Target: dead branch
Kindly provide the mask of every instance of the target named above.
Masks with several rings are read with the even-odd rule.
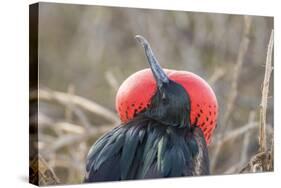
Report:
[[[231,131],[230,133],[225,135],[222,133],[215,137],[213,145],[215,146],[215,151],[212,157],[211,164],[211,169],[215,169],[214,168],[216,164],[217,159],[218,161],[219,152],[224,143],[233,139],[235,139],[244,134],[248,132],[253,129],[258,128],[258,122],[251,122],[241,127]]]
[[[259,136],[259,150],[257,154],[253,156],[247,164],[240,172],[240,173],[247,172],[257,172],[272,171],[273,169],[273,154],[274,150],[273,143],[273,137],[272,140],[271,146],[270,150],[267,150],[266,135],[266,115],[267,103],[269,86],[271,71],[272,73],[272,62],[273,40],[273,30],[272,30],[268,46],[266,61],[265,73],[263,85],[263,86],[260,109]]]
[[[50,147],[47,151],[52,152],[56,151],[61,148],[66,146],[81,142],[86,141],[93,136],[102,134],[109,130],[113,128],[113,125],[103,125],[98,128],[94,127],[89,130],[83,134],[79,135],[67,134],[69,135],[64,135],[59,138],[52,143],[51,142]]]
[[[226,135],[220,134],[219,135],[215,137],[213,144],[216,148],[218,147],[222,147],[224,143],[225,143],[231,140],[236,139],[240,136],[243,136],[244,133],[244,139],[248,139],[246,138],[245,138],[250,132],[252,130],[259,128],[259,124],[260,123],[252,121],[254,122],[250,122],[245,125],[241,127],[231,131],[232,132]],[[236,167],[230,167],[227,171],[226,169],[225,173],[232,173],[236,170],[237,170],[237,165],[235,165]],[[267,131],[271,134],[273,134],[273,130],[269,124],[267,127]],[[217,159],[212,159],[211,165],[213,168],[212,164],[215,165],[212,162],[217,161]],[[218,157],[218,154],[217,156],[213,155],[212,158],[214,157]],[[244,147],[247,147],[245,143],[244,142]],[[244,163],[243,164],[245,164],[245,161],[241,159]],[[249,141],[243,141],[247,143]],[[242,161],[241,164],[242,165]],[[241,154],[242,156],[242,153]]]
[[[48,117],[41,113],[39,113],[38,120],[40,126],[41,124],[40,129],[48,128],[52,127],[55,132],[59,132],[63,131],[67,133],[66,135],[60,134],[56,135],[60,137],[61,138],[57,139],[53,136],[49,136],[45,134],[40,134],[41,131],[39,131],[39,140],[46,142],[48,145],[52,145],[52,149],[50,150],[54,151],[62,147],[76,143],[80,141],[86,141],[93,136],[102,134],[111,129],[115,126],[114,124],[93,126],[89,128],[86,129],[86,128],[79,125],[67,122],[66,122],[62,120],[56,122]],[[65,143],[69,140],[71,140],[69,144]],[[55,140],[57,141],[52,141]]]
[[[72,123],[67,122],[63,120],[57,121],[55,121],[48,117],[42,113],[38,113],[38,124],[40,124],[41,125],[37,128],[41,129],[39,130],[52,127],[54,131],[55,130],[59,130],[68,132],[72,133],[81,134],[85,132],[86,131],[85,128],[79,125]]]
[[[68,94],[63,92],[55,91],[53,91],[49,89],[39,89],[39,100],[45,100],[49,101],[53,100],[58,102],[64,105],[68,105],[71,104],[71,103],[100,116],[114,123],[119,123],[119,119],[114,112],[94,102],[82,97],[75,95]]]
[[[240,165],[238,166],[242,166],[248,159],[247,160],[248,156],[248,149],[250,141],[250,133],[251,132],[247,131],[244,136],[243,144],[242,147],[242,151],[240,157]],[[255,117],[256,117],[256,113],[255,111],[251,111],[249,115],[248,123],[250,124],[254,123]]]
[[[75,108],[77,107],[73,106],[73,111],[78,118],[82,126],[83,126],[87,129],[88,129],[92,126],[90,122],[85,114],[82,110],[79,109],[81,108]]]
[[[93,136],[102,134],[111,129],[116,125],[112,124],[106,125],[101,125],[93,127],[86,129],[82,126],[67,122],[63,121],[60,121],[56,122],[48,118],[39,118],[39,122],[41,126],[41,128],[54,127],[54,130],[58,130],[67,132],[68,133],[63,135],[59,134],[59,139],[55,139],[55,137],[47,138],[51,136],[43,135],[39,134],[39,140],[44,142],[47,143],[49,148],[44,148],[49,151],[47,152],[52,152],[56,151],[61,148],[66,146],[81,142],[86,141]],[[44,115],[42,115],[38,117],[44,117]]]
[[[232,130],[230,134],[226,134],[225,136],[221,135],[215,136],[217,137],[213,140],[217,140],[214,143],[214,145],[221,145],[230,140],[237,138],[237,137],[246,133],[252,129],[257,128],[258,126],[258,122],[253,122],[249,123],[241,127],[234,130]]]
[[[269,166],[268,168],[272,170],[274,169],[274,136],[272,132],[272,135],[271,143],[270,152],[269,150],[271,158],[268,160]]]
[[[238,55],[236,62],[236,64],[233,71],[233,75],[231,84],[231,88],[229,94],[230,94],[228,100],[226,108],[226,111],[223,117],[222,124],[223,125],[222,130],[225,130],[227,126],[229,118],[232,112],[235,100],[237,96],[237,88],[239,76],[240,76],[241,68],[243,64],[245,55],[248,49],[249,44],[250,40],[249,41],[249,36],[251,25],[251,17],[247,16],[245,16],[244,19],[244,29],[241,43],[240,44]]]
[[[272,138],[271,148],[269,151],[263,152],[259,152],[253,156],[250,160],[240,171],[240,173],[255,172],[273,171],[274,165],[273,167],[274,159],[274,151],[273,144],[273,140]]]
[[[208,82],[210,85],[214,85],[217,81],[218,80],[225,75],[225,70],[222,68],[219,68],[215,69],[215,71],[211,76]]]
[[[272,157],[270,152],[260,152],[258,153],[252,157],[249,163],[247,163],[247,165],[240,170],[240,173],[249,172],[261,172],[273,170],[269,167],[273,167],[268,163],[264,161],[269,161]]]
[[[250,131],[248,130],[249,131],[245,131],[244,138],[243,142],[242,149],[240,157],[240,161],[238,165],[236,164],[235,164],[229,168],[223,173],[225,174],[229,174],[234,173],[238,170],[240,170],[243,165],[247,162],[248,158],[248,153],[247,155],[250,139]],[[258,127],[258,123],[253,121],[255,120],[255,117],[256,111],[251,111],[249,115],[248,124],[248,125],[252,125],[255,124],[256,126],[254,128]]]
[[[84,134],[86,130],[82,127],[79,125],[74,124],[66,122],[59,122],[55,123],[54,127],[58,127],[56,128],[58,129],[65,132],[75,134]]]
[[[117,80],[115,76],[112,71],[108,70],[107,72],[106,70],[105,77],[106,79],[109,84],[114,90],[115,91],[117,91],[120,85]]]
[[[60,184],[60,182],[58,178],[51,167],[48,164],[39,154],[38,156],[36,156],[30,164],[30,182],[35,184],[38,185],[51,185]]]
[[[260,145],[259,151],[262,152],[266,151],[266,119],[267,101],[268,97],[269,85],[272,69],[272,60],[273,42],[273,30],[272,30],[268,46],[266,61],[265,73],[264,77],[262,94],[260,108],[260,121],[259,140],[259,147]]]
[[[237,59],[236,64],[234,68],[232,80],[231,84],[231,88],[229,94],[230,94],[228,99],[226,108],[225,113],[223,117],[221,125],[220,132],[224,133],[226,129],[228,124],[229,118],[233,110],[234,103],[237,96],[237,87],[238,79],[240,75],[240,71],[243,64],[244,57],[248,49],[249,41],[249,36],[251,25],[251,17],[245,15],[244,20],[244,28],[242,38],[240,45]],[[222,144],[219,144],[214,150],[213,158],[211,162],[211,171],[213,170],[216,164],[219,153],[221,149]]]
[[[81,124],[87,129],[89,129],[91,127],[91,123],[90,122],[84,113],[78,108],[72,102],[68,104],[66,104],[65,111],[65,119],[69,122],[71,122],[73,118],[72,117],[73,112],[78,118],[79,119]],[[74,87],[73,85],[69,85],[68,90],[68,94],[73,95],[74,95]],[[69,100],[72,100],[72,98],[69,98]]]
[[[73,118],[73,114],[72,112],[73,106],[72,108],[73,103],[69,103],[71,104],[66,105],[65,110],[65,119],[69,122],[71,122]],[[67,89],[67,93],[70,95],[74,95],[75,91],[75,89],[74,85],[70,84]],[[69,100],[71,100],[70,98]]]

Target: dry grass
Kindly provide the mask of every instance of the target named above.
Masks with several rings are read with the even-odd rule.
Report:
[[[260,107],[259,136],[259,149],[257,154],[252,157],[248,163],[241,171],[242,172],[256,172],[273,171],[273,160],[274,156],[273,155],[274,151],[273,140],[273,132],[270,133],[271,138],[271,144],[269,149],[267,149],[267,145],[269,145],[269,143],[267,143],[267,134],[266,116],[268,99],[269,85],[272,69],[272,64],[273,42],[273,30],[272,30],[268,46],[266,61],[265,68],[265,73],[264,77],[262,94]]]

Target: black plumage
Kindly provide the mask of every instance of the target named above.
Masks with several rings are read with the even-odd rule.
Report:
[[[200,129],[196,127],[189,129],[163,125],[154,120],[143,117],[138,117],[126,125],[117,127],[99,139],[90,151],[87,161],[85,182],[108,181],[154,178],[187,176],[198,175],[204,175],[209,174],[209,166],[208,155],[205,140]]]
[[[191,125],[190,116],[190,98],[188,94],[182,86],[168,78],[156,60],[149,45],[143,37],[137,38],[144,47],[152,71],[157,84],[157,89],[154,95],[151,99],[151,104],[146,110],[140,113],[132,120],[125,124],[120,125],[104,135],[92,146],[87,157],[85,182],[110,181],[170,177],[190,176],[197,175],[205,175],[209,174],[209,163],[208,152],[204,136],[200,128],[195,125]]]

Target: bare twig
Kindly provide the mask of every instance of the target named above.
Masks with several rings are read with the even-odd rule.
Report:
[[[114,112],[94,102],[82,97],[76,95],[72,95],[65,93],[57,91],[53,91],[48,89],[39,89],[39,99],[42,100],[54,100],[62,104],[67,105],[70,103],[72,103],[82,108],[100,116],[114,123],[119,123],[119,119]]]
[[[240,44],[238,55],[235,67],[234,67],[232,80],[231,87],[229,94],[230,94],[228,100],[226,108],[226,111],[223,117],[222,124],[222,129],[225,130],[227,126],[229,118],[232,112],[235,100],[237,96],[237,89],[238,81],[243,63],[246,52],[247,52],[250,40],[249,41],[249,36],[251,24],[251,17],[247,16],[245,16],[244,19],[244,29],[241,43]]]
[[[261,172],[262,170],[263,161],[267,158],[267,153],[265,152],[260,152],[258,153],[252,157],[249,163],[244,167],[242,169],[240,172],[240,173],[247,172]]]
[[[235,139],[244,134],[248,132],[253,129],[258,128],[258,122],[252,122],[233,130],[232,130],[230,134],[225,134],[227,135],[221,134],[219,134],[214,140],[213,144],[215,147],[215,152],[218,152],[213,154],[211,162],[211,169],[214,169],[217,161],[218,159],[219,153],[221,148],[224,144],[224,143],[233,139]]]
[[[73,111],[78,118],[81,124],[87,129],[89,129],[91,126],[91,124],[87,117],[83,112],[83,111],[78,108],[74,105],[71,106],[71,107]]]
[[[80,125],[72,124],[74,123],[62,122],[58,122],[54,124],[54,128],[55,127],[60,130],[68,133],[77,134],[83,134],[88,130],[86,130],[82,127]]]
[[[229,118],[233,110],[234,103],[236,99],[237,95],[237,87],[238,79],[240,75],[240,71],[243,64],[244,57],[248,49],[249,41],[249,36],[251,25],[251,17],[249,16],[245,16],[244,19],[244,29],[241,43],[240,44],[238,55],[235,67],[234,68],[232,80],[231,84],[231,88],[230,90],[226,108],[225,113],[222,120],[220,131],[224,134],[228,124]],[[214,150],[213,157],[211,163],[211,172],[215,168],[219,153],[221,149],[222,144],[219,144]]]
[[[246,132],[245,136],[244,134],[243,146],[242,144],[242,149],[240,157],[240,164],[239,166],[243,165],[247,160],[248,154],[248,149],[250,141],[250,132]]]
[[[245,136],[248,134],[250,134],[250,131],[255,129],[259,128],[259,124],[260,123],[252,121],[254,122],[250,122],[245,125],[241,127],[231,131],[231,133],[224,136],[221,134],[217,136],[216,137],[214,140],[213,146],[217,147],[221,147],[228,141],[235,139],[244,134],[244,140],[245,138],[246,140]],[[236,169],[237,171],[237,165],[234,166],[236,167],[230,167],[227,171],[226,169],[225,173],[233,173]],[[269,128],[267,129],[270,134],[273,134],[273,129],[270,127],[272,126],[266,126]],[[212,162],[217,161],[217,159],[211,161],[211,166],[213,167],[212,164],[215,165]],[[245,160],[244,163],[241,162],[241,166],[245,164]],[[245,146],[243,147],[246,147],[245,143],[244,144]],[[243,141],[246,142],[248,141]],[[214,157],[213,155],[212,157]],[[218,155],[217,156],[218,158]]]
[[[273,170],[274,166],[274,136],[272,132],[271,146],[270,149],[269,153],[270,151],[270,155],[271,157],[268,162],[269,164],[268,168]]]
[[[85,133],[89,131],[92,127],[86,115],[72,102],[70,103],[65,105],[65,118],[67,122],[58,122],[53,126],[59,133],[63,133],[58,137],[61,138],[65,137],[70,136],[73,134],[81,134],[86,135]],[[70,144],[66,146],[67,150],[68,151],[70,156],[75,156],[70,161],[66,167],[71,166],[77,170],[74,170],[68,170],[68,177],[67,181],[70,182],[75,178],[76,174],[78,170],[82,175],[81,164],[79,167],[77,164],[77,159],[83,160],[84,159],[84,155],[87,151],[80,151],[78,146],[74,147]],[[69,94],[68,96],[70,101],[73,99],[69,96],[74,95],[74,87],[71,83],[68,88],[67,93]],[[67,123],[69,122],[73,122],[73,111],[80,121],[80,122],[84,127],[79,126],[81,125],[76,125],[72,123]],[[65,160],[61,161],[57,161],[53,159],[53,160],[49,162],[53,164],[53,165],[60,166]],[[86,145],[86,140],[81,140],[80,144],[78,145]],[[64,133],[67,133],[67,136],[64,135]],[[53,142],[50,144],[52,145],[55,143]]]
[[[116,91],[117,91],[120,85],[117,80],[115,76],[112,71],[108,70],[107,72],[106,70],[105,77],[110,86]]]
[[[217,136],[216,137],[213,144],[216,145],[222,145],[226,142],[233,139],[237,138],[237,137],[246,133],[252,129],[257,128],[258,126],[258,122],[252,122],[250,123],[245,124],[247,125],[241,126],[241,127],[234,130],[232,130],[230,134],[227,134],[223,136],[222,134]]]
[[[250,139],[250,131],[248,130],[249,131],[245,131],[244,139],[243,142],[242,149],[240,157],[240,161],[239,164],[235,164],[225,171],[224,173],[227,174],[235,173],[236,171],[241,169],[241,168],[247,161],[248,154],[248,150]],[[256,119],[255,118],[255,111],[251,111],[249,115],[248,124],[248,125],[252,125],[255,124],[256,126],[254,128],[258,127],[258,123],[253,121]]]
[[[85,128],[82,127],[82,126],[72,123],[67,122],[63,120],[55,121],[48,117],[42,113],[39,113],[38,116],[38,122],[40,126],[37,128],[41,129],[50,128],[50,127],[54,129],[52,130],[61,130],[69,132],[78,134],[82,134],[82,133],[86,132]]]
[[[240,173],[247,172],[255,172],[259,171],[260,172],[273,170],[273,137],[272,140],[271,147],[269,151],[267,150],[266,135],[266,113],[268,94],[269,87],[270,77],[272,70],[272,61],[273,39],[273,30],[272,30],[268,46],[266,61],[265,73],[263,85],[263,86],[260,109],[259,136],[259,149],[258,153],[254,155],[248,163],[240,172]]]
[[[210,78],[208,82],[210,85],[214,85],[217,81],[218,80],[225,75],[225,70],[222,68],[217,68]]]
[[[65,118],[67,122],[72,122],[73,117],[73,113],[75,114],[80,121],[81,124],[87,129],[89,129],[91,126],[91,124],[85,114],[72,102],[65,104]],[[67,94],[68,92],[69,101],[72,101],[72,97],[69,97],[73,95],[74,95],[75,91],[74,85],[70,84],[68,87]]]
[[[72,104],[74,103],[68,103],[70,104],[66,105],[65,112],[65,119],[69,122],[73,121],[72,120],[72,108],[73,110]],[[74,85],[70,84],[68,87],[67,93],[70,95],[74,95],[75,91]],[[70,98],[69,100],[71,100]]]
[[[240,165],[238,166],[242,166],[247,161],[248,155],[248,150],[250,139],[250,133],[251,132],[247,131],[244,136],[243,144],[242,149],[242,151],[240,157]],[[251,111],[249,115],[248,125],[249,124],[255,123],[254,122],[256,116],[256,112],[255,111]]]
[[[273,30],[272,30],[268,46],[266,61],[265,73],[264,78],[262,94],[262,97],[260,107],[260,121],[259,140],[259,151],[262,152],[266,151],[266,119],[267,101],[269,88],[269,84],[272,70],[272,60],[273,42]]]
[[[104,125],[95,126],[88,129],[86,129],[82,126],[67,122],[63,121],[56,122],[47,118],[39,118],[39,123],[44,126],[39,127],[42,128],[47,128],[52,126],[54,130],[58,130],[67,132],[67,134],[61,135],[63,134],[57,135],[60,137],[56,140],[55,137],[46,135],[39,135],[39,139],[41,142],[41,140],[48,144],[49,149],[45,149],[53,152],[65,146],[66,146],[81,142],[86,141],[93,136],[102,134],[111,129],[115,126],[114,124]],[[40,115],[40,117],[45,117],[44,115]]]
[[[89,130],[83,134],[77,135],[70,134],[61,136],[61,137],[56,140],[51,144],[50,145],[49,151],[52,152],[56,151],[61,148],[66,146],[81,142],[86,141],[90,138],[94,136],[94,135],[98,135],[102,134],[111,129],[115,126],[113,125],[103,125],[98,128],[94,127]]]
[[[30,165],[30,182],[35,184],[38,185],[51,185],[60,184],[60,182],[58,178],[51,167],[48,164],[40,155],[37,155],[33,160]]]

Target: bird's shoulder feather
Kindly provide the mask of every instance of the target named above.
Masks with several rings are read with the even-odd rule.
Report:
[[[142,119],[144,120],[132,121],[125,125],[120,125],[100,138],[92,147],[89,152],[87,159],[85,182],[102,181],[110,181],[134,179],[156,178],[167,177],[172,177],[208,174],[209,165],[207,157],[209,157],[205,154],[206,146],[202,133],[199,128],[195,128],[193,132],[188,131],[184,128],[168,127],[151,120]]]

